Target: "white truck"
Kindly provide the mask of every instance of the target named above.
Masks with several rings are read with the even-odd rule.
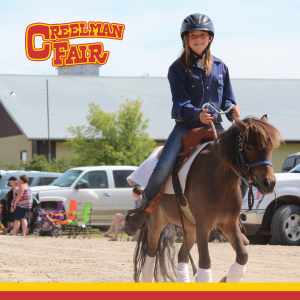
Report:
[[[65,211],[69,211],[70,200],[77,200],[77,211],[83,211],[84,207],[86,203],[92,203],[91,226],[95,227],[111,225],[115,213],[126,214],[127,211],[134,208],[134,204],[132,191],[133,187],[128,184],[127,177],[138,167],[130,166],[99,166],[95,167],[80,167],[70,169],[48,187],[43,187],[42,191],[40,187],[32,188],[33,195],[35,195],[41,203],[42,208],[48,211],[57,209],[57,201],[63,201]]]
[[[241,215],[241,219],[246,229],[246,235],[252,244],[267,244],[272,240],[273,243],[280,245],[300,245],[300,165],[294,168],[288,173],[275,173],[277,183],[276,181],[275,193],[265,196],[262,202],[262,196],[254,187],[254,193],[255,199],[253,209],[248,212],[248,193],[243,200]]]

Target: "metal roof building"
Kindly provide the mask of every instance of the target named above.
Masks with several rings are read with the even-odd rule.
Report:
[[[0,100],[2,105],[25,136],[30,140],[47,138],[46,78],[49,82],[50,139],[63,140],[67,137],[71,137],[67,129],[67,127],[87,124],[86,116],[88,115],[88,103],[93,102],[99,105],[106,112],[113,112],[119,109],[119,105],[122,101],[121,97],[133,99],[139,98],[143,100],[142,109],[145,117],[150,119],[148,131],[150,137],[156,140],[166,140],[175,123],[170,117],[172,103],[170,89],[167,78],[143,77],[81,77],[57,76],[0,75]],[[264,114],[268,114],[269,121],[279,129],[285,141],[300,141],[300,126],[299,122],[300,102],[300,80],[258,79],[232,79],[232,84],[237,103],[241,108],[242,118],[250,115],[260,117]],[[224,116],[224,126],[227,128],[230,124]],[[30,116],[31,122],[27,121]]]
[[[93,102],[97,104],[106,112],[114,112],[118,110],[123,98],[138,99],[143,100],[142,109],[145,117],[150,119],[148,130],[150,137],[157,141],[165,141],[169,135],[174,125],[171,115],[172,99],[168,79],[159,77],[116,77],[58,76],[0,75],[0,109],[8,115],[0,121],[0,138],[18,135],[23,135],[29,141],[48,140],[46,89],[46,82],[48,78],[49,94],[50,128],[50,140],[61,141],[72,137],[68,131],[68,127],[88,124],[86,117],[88,113],[88,103]],[[300,124],[299,120],[300,104],[300,80],[270,79],[231,79],[232,84],[237,103],[241,108],[242,114],[241,118],[248,116],[261,117],[264,113],[268,115],[269,122],[278,128],[285,142],[296,143],[300,142]],[[9,117],[17,127],[13,131],[5,125]],[[223,116],[225,129],[229,127],[231,123]],[[296,151],[289,149],[284,155],[300,151],[297,144]],[[32,143],[32,151],[29,156],[38,153]]]

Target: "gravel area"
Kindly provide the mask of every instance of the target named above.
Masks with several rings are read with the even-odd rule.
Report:
[[[26,237],[0,236],[1,261],[0,266],[0,282],[133,282],[133,255],[136,242],[126,241],[111,242],[104,238],[82,239],[84,238],[69,239],[65,237],[61,238],[41,237],[30,236]],[[265,245],[267,246],[249,245],[247,248],[249,255],[247,270],[241,282],[300,282],[300,247]],[[213,281],[217,282],[226,275],[235,258],[235,253],[228,243],[209,243],[212,266]],[[195,244],[191,252],[196,264],[198,260],[197,248]],[[191,282],[195,281],[190,267]],[[181,244],[176,244],[178,250]]]

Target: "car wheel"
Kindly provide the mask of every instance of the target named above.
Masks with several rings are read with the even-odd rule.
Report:
[[[255,245],[265,245],[269,243],[272,237],[273,236],[265,235],[249,235],[245,236],[247,237],[250,243],[250,244]]]
[[[300,207],[296,205],[286,205],[279,208],[275,213],[272,219],[271,228],[271,232],[275,243],[279,245],[300,245]]]
[[[41,235],[41,231],[42,227],[41,224],[36,224],[35,223],[34,228],[32,233],[37,236],[40,236]]]

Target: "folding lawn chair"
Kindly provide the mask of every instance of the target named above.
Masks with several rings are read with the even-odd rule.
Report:
[[[74,229],[72,225],[73,220],[74,222],[75,217],[74,213],[78,212],[76,210],[77,204],[76,200],[70,200],[70,209],[68,212],[58,213],[55,214],[50,212],[50,214],[56,217],[60,216],[59,217],[59,219],[52,219],[52,221],[58,223],[56,224],[65,225],[68,227],[70,226],[69,237],[71,237],[71,229],[72,231],[72,236],[75,237],[76,237]],[[68,214],[68,218],[66,220],[62,220],[60,219],[62,215],[65,215]]]
[[[75,212],[74,215],[76,216],[80,215],[83,216],[83,220],[80,221],[76,220],[72,221],[72,224],[77,226],[78,229],[79,227],[79,231],[77,234],[77,229],[75,231],[75,236],[83,231],[83,234],[85,231],[87,235],[90,240],[90,235],[88,229],[88,223],[90,226],[91,220],[91,215],[92,207],[92,203],[86,203],[83,211],[81,212]],[[84,238],[84,235],[83,236]]]

